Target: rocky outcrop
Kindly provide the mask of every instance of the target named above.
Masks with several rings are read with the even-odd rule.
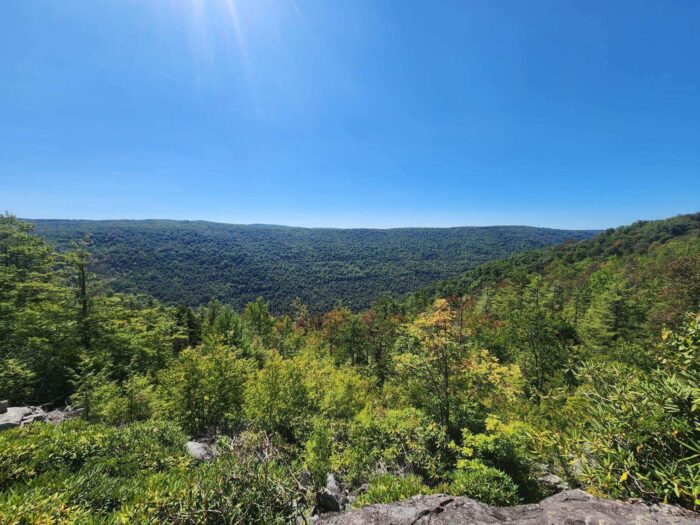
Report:
[[[326,514],[317,520],[316,525],[377,525],[381,524],[402,525],[480,525],[506,523],[512,525],[569,525],[668,524],[683,525],[700,524],[700,516],[684,509],[665,505],[649,505],[642,503],[628,503],[600,499],[579,490],[569,490],[547,498],[539,503],[509,507],[492,507],[464,497],[452,497],[444,495],[418,496],[394,504],[370,506],[342,514]]]
[[[29,424],[36,422],[42,422],[59,423],[67,419],[78,417],[82,414],[82,409],[75,409],[69,406],[61,409],[57,409],[50,411],[46,411],[39,407],[7,407],[5,412],[0,412],[0,430],[4,430]]]

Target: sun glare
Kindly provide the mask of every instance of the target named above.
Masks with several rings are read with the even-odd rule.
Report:
[[[293,0],[183,0],[174,3],[180,22],[185,24],[190,37],[194,55],[200,63],[210,65],[219,60],[234,58],[244,69],[248,68],[251,48],[271,48],[283,49],[283,36],[285,23],[300,15],[300,10]]]

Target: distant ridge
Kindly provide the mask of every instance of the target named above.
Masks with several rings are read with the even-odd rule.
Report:
[[[597,230],[562,230],[524,226],[366,229],[309,228],[259,224],[239,225],[200,221],[159,220],[29,220],[36,225],[37,232],[61,248],[87,235],[91,238],[98,272],[113,278],[112,285],[119,291],[144,292],[170,303],[203,304],[213,299],[239,306],[262,295],[276,311],[285,311],[297,296],[315,311],[324,311],[340,303],[355,309],[364,308],[382,294],[404,295],[438,280],[456,276],[483,263],[519,252],[592,237]]]
[[[700,235],[700,212],[688,214],[683,214],[660,220],[641,220],[628,225],[605,230],[592,238],[584,239],[577,243],[562,244],[515,254],[501,260],[495,260],[484,264],[451,278],[436,281],[415,292],[408,298],[416,305],[427,305],[437,297],[460,296],[471,292],[487,285],[495,285],[504,280],[523,273],[533,273],[546,274],[547,268],[555,263],[562,263],[572,266],[583,261],[604,263],[611,257],[618,257],[628,255],[640,255],[655,247],[680,238],[699,239]]]

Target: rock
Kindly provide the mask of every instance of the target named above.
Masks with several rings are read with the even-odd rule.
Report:
[[[23,426],[37,422],[41,422],[60,423],[65,420],[81,416],[84,409],[74,409],[70,407],[63,409],[56,409],[46,413],[41,407],[8,407],[5,413],[0,414],[0,430],[3,430],[19,426]]]
[[[550,473],[545,473],[537,478],[537,482],[547,490],[551,494],[561,492],[570,489],[569,485],[563,480],[559,477],[554,474]]]
[[[211,445],[204,443],[196,441],[187,441],[187,449],[190,455],[195,459],[199,461],[207,461],[213,459],[215,456],[215,449]]]
[[[32,414],[32,409],[25,407],[8,407],[5,413],[0,414],[0,430],[3,430],[19,426],[24,418]]]
[[[569,490],[550,497],[537,504],[523,505],[511,507],[493,507],[465,497],[452,497],[444,495],[418,496],[396,503],[385,505],[375,505],[359,509],[343,514],[328,514],[319,518],[316,525],[368,525],[372,524],[411,525],[447,525],[480,525],[504,523],[511,525],[580,525],[589,524],[620,525],[633,523],[637,525],[658,524],[683,525],[700,524],[700,516],[687,510],[665,505],[649,505],[642,503],[630,503],[599,499],[579,490]]]
[[[0,400],[0,414],[2,414],[6,413],[8,408],[8,404],[9,404],[7,400]]]
[[[70,406],[66,406],[64,409],[60,409],[52,411],[47,415],[49,421],[55,423],[59,423],[66,420],[75,418],[82,417],[85,409],[83,408],[74,408]]]
[[[333,474],[328,474],[326,485],[323,489],[316,494],[316,511],[320,514],[326,512],[338,512],[345,509],[348,502],[348,498],[341,488]]]
[[[47,421],[47,418],[45,414],[37,413],[33,413],[23,419],[20,426],[24,426],[35,422],[43,422]]]
[[[324,489],[316,494],[316,505],[317,513],[321,514],[325,512],[339,512],[343,509],[340,502],[336,495],[329,493]]]

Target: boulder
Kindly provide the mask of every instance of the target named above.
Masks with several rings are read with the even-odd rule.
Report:
[[[207,461],[212,459],[216,456],[214,447],[206,443],[195,441],[188,441],[186,446],[189,453],[193,458],[199,461]]]
[[[510,525],[576,525],[593,524],[617,525],[628,524],[645,525],[658,524],[683,525],[700,524],[700,516],[690,511],[667,505],[653,505],[600,499],[579,490],[569,490],[547,498],[540,503],[510,507],[493,507],[465,497],[453,497],[444,495],[417,496],[401,502],[385,505],[373,505],[343,514],[327,514],[319,518],[316,525],[368,525],[372,524],[413,525],[480,525],[506,523]]]
[[[15,427],[20,426],[24,418],[33,414],[32,409],[27,407],[8,407],[5,413],[0,414],[0,430],[3,430]]]

